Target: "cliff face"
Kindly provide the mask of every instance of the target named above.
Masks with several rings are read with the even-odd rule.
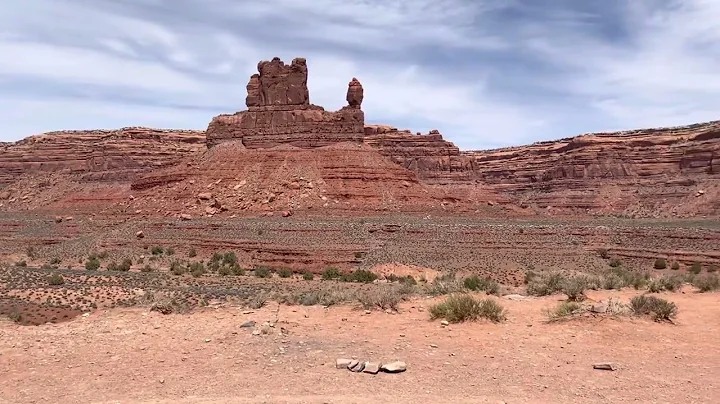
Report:
[[[196,153],[204,148],[205,137],[203,131],[175,130],[163,130],[137,127],[114,130],[66,131],[51,132],[40,135],[32,136],[17,142],[0,144],[0,184],[12,183],[24,174],[58,173],[77,174],[85,181],[124,181],[132,179],[140,173],[149,171],[155,168],[174,164],[184,155]]]
[[[355,77],[349,84],[346,98],[349,104],[336,112],[325,111],[322,107],[310,104],[307,82],[308,71],[305,59],[296,57],[288,66],[277,57],[272,60],[258,63],[258,74],[252,75],[247,86],[246,104],[248,109],[229,115],[221,115],[213,118],[206,131],[208,148],[223,141],[234,140],[242,142],[245,147],[251,149],[273,147],[279,145],[290,145],[303,148],[321,147],[340,142],[362,142],[364,127],[364,114],[361,108],[363,97],[363,87]]]

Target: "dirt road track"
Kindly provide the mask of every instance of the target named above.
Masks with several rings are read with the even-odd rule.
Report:
[[[135,308],[102,311],[61,324],[25,328],[6,321],[0,324],[0,403],[370,403],[606,403],[611,402],[670,403],[720,403],[720,296],[716,294],[663,294],[679,306],[680,314],[675,325],[639,319],[585,319],[547,325],[542,309],[556,305],[558,296],[529,301],[502,300],[509,318],[506,324],[476,323],[441,327],[418,308],[430,304],[426,299],[404,304],[401,314],[369,313],[346,307],[280,307],[278,322],[270,335],[252,336],[250,328],[239,327],[246,321],[274,321],[278,307],[273,303],[248,315],[233,307],[209,308],[191,315],[162,315]],[[366,359],[407,361],[408,371],[401,374],[356,374],[334,368],[335,358],[352,356]],[[616,296],[628,300],[636,291],[591,293],[592,300]],[[621,367],[615,372],[592,370],[592,363],[611,360]]]

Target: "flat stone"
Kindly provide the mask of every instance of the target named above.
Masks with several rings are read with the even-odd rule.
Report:
[[[596,313],[606,313],[608,309],[607,305],[602,303],[598,304],[596,304],[591,307],[591,312]]]
[[[382,371],[390,373],[398,373],[406,371],[407,367],[407,363],[400,361],[395,361],[382,365],[380,368]]]
[[[359,362],[354,366],[349,369],[353,372],[361,372],[364,370],[365,364],[364,362]]]
[[[251,320],[244,323],[239,327],[244,328],[251,328],[255,326],[256,324],[256,322]]]
[[[380,364],[376,362],[365,362],[363,372],[365,373],[376,374],[379,372],[380,368]]]
[[[356,366],[359,362],[358,360],[354,359],[347,365],[348,370]]]
[[[604,362],[600,363],[597,363],[593,365],[593,369],[600,370],[605,370],[614,371],[618,369],[616,364],[608,362]]]
[[[336,368],[339,369],[348,369],[350,364],[354,361],[351,359],[342,358],[338,358],[337,360],[336,358]]]
[[[444,321],[441,321],[441,325],[444,326],[448,326],[449,324],[450,323],[446,320],[442,320]]]

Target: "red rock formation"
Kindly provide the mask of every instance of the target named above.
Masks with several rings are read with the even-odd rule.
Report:
[[[308,70],[305,59],[295,58],[290,65],[284,64],[278,57],[272,60],[258,63],[258,74],[251,76],[247,89],[246,105],[249,109],[230,115],[221,115],[213,118],[207,129],[207,146],[211,147],[226,140],[239,140],[248,149],[268,148],[283,144],[287,144],[303,148],[321,147],[340,142],[361,142],[363,137],[364,123],[364,113],[360,108],[363,92],[360,82],[356,79],[350,82],[347,97],[349,105],[336,112],[325,111],[322,107],[310,104],[307,83]]]
[[[204,148],[204,137],[202,131],[179,130],[167,130],[134,127],[115,130],[65,131],[51,132],[29,137],[18,142],[0,144],[0,184],[7,184],[15,181],[25,174],[50,173],[78,174],[84,181],[119,181],[133,179],[138,173],[147,172],[155,168],[168,166],[176,163],[184,156],[193,154]]]

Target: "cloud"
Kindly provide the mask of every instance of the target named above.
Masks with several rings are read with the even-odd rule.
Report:
[[[341,108],[349,79],[358,76],[365,88],[364,108],[368,122],[389,124],[419,132],[436,128],[462,148],[489,148],[563,137],[590,131],[684,124],[718,118],[720,83],[714,70],[720,61],[720,3],[709,0],[628,0],[598,3],[561,0],[259,0],[37,0],[6,5],[0,19],[0,80],[0,118],[5,123],[0,140],[14,140],[47,130],[140,125],[203,129],[213,115],[244,109],[245,86],[258,61],[278,56],[287,61],[299,55],[308,58],[311,102],[333,109]]]

